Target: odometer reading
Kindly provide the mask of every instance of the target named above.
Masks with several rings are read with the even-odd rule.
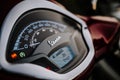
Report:
[[[54,62],[61,68],[63,67],[71,61],[73,60],[74,56],[74,54],[71,48],[67,46],[68,47],[64,47],[60,49],[53,53],[50,57],[50,59]]]

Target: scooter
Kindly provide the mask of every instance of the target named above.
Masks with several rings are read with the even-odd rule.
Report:
[[[2,68],[10,72],[17,73],[28,76],[33,77],[40,79],[57,80],[71,80],[76,78],[76,80],[79,78],[81,80],[86,77],[93,67],[94,65],[100,57],[106,55],[106,54],[119,49],[120,47],[120,26],[119,22],[115,21],[107,21],[96,19],[94,18],[96,17],[88,17],[84,18],[77,16],[53,3],[49,1],[43,0],[24,0],[19,3],[9,12],[4,21],[2,27],[1,31],[0,50],[1,51],[0,58],[0,64]]]

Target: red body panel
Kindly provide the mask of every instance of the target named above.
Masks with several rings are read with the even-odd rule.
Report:
[[[95,57],[97,58],[101,55],[105,53],[109,52],[110,47],[114,45],[112,45],[110,44],[114,41],[115,41],[116,38],[115,37],[117,34],[120,28],[120,24],[116,22],[100,21],[102,20],[89,19],[87,22],[88,27],[92,37],[94,46],[96,53]]]

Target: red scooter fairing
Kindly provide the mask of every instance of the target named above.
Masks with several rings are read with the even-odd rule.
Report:
[[[96,53],[95,57],[97,58],[101,56],[102,54],[109,53],[110,50],[111,52],[111,48],[115,45],[112,44],[116,42],[117,44],[118,41],[117,36],[119,36],[120,24],[115,22],[110,22],[101,20],[89,19],[87,22],[88,27],[90,31],[93,41],[93,42],[95,49]]]

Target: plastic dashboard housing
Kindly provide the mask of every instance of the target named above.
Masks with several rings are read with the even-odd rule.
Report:
[[[5,20],[2,26],[1,35],[0,45],[3,45],[1,46],[0,47],[1,52],[0,57],[0,63],[2,67],[3,68],[9,71],[30,76],[31,76],[42,79],[50,79],[54,80],[58,79],[63,80],[69,80],[73,79],[84,71],[90,64],[94,56],[94,50],[92,40],[89,32],[87,28],[87,26],[84,21],[83,21],[75,16],[69,12],[61,8],[53,3],[50,2],[45,0],[25,0],[23,1],[18,4],[10,11]],[[88,55],[86,57],[77,67],[70,71],[64,74],[60,74],[46,69],[44,68],[43,67],[28,63],[20,64],[13,64],[9,63],[6,59],[6,55],[5,55],[7,51],[6,52],[7,48],[8,40],[13,27],[18,18],[24,13],[28,11],[33,9],[37,9],[38,8],[50,9],[56,11],[65,15],[66,15],[74,20],[80,24],[81,24],[82,28],[83,38],[84,36],[85,41],[88,46],[89,50]]]

